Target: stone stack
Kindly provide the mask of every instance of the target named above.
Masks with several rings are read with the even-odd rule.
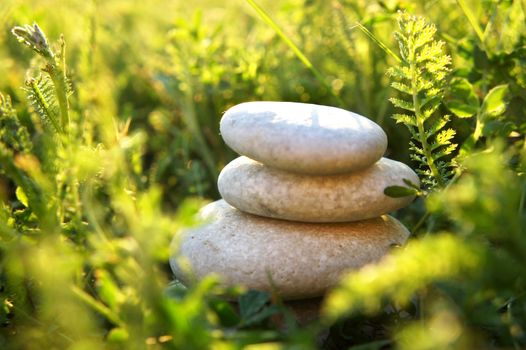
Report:
[[[176,238],[177,254],[170,260],[174,273],[185,284],[209,274],[218,274],[226,286],[241,285],[252,289],[278,292],[285,301],[319,297],[337,283],[343,272],[361,267],[379,259],[394,246],[402,245],[410,234],[397,219],[385,214],[408,205],[413,197],[391,198],[383,194],[386,187],[396,185],[404,186],[404,178],[418,185],[418,176],[405,164],[382,157],[387,147],[387,136],[379,126],[365,117],[338,108],[310,104],[283,102],[248,102],[233,107],[224,114],[220,127],[222,136],[227,144],[242,156],[234,160],[223,169],[219,177],[218,186],[223,199],[207,205],[201,212],[205,225],[184,232]],[[182,260],[190,262],[191,270],[183,268]]]

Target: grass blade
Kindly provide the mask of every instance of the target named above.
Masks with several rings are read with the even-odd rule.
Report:
[[[363,25],[361,23],[357,22],[354,26],[349,29],[353,29],[357,27],[367,36],[374,42],[384,51],[389,55],[394,58],[397,62],[397,63],[401,63],[402,61],[400,57],[390,49],[371,32]]]
[[[467,5],[464,0],[457,0],[457,3],[461,9],[471,25],[472,26],[480,41],[482,44],[484,41],[484,36],[483,32],[476,19],[475,16],[471,10]]]
[[[286,35],[272,18],[253,0],[246,0],[251,7],[256,11],[263,21],[273,29],[280,38],[295,54],[298,58],[314,75],[328,90],[338,101],[341,105],[345,105],[341,98],[334,93],[331,86],[327,83],[323,76],[306,56],[290,38]]]

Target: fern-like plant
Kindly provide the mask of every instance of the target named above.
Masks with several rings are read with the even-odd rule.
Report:
[[[65,51],[65,41],[61,39],[61,46],[58,56],[54,53],[49,44],[45,35],[38,25],[35,22],[33,25],[17,26],[12,29],[12,33],[19,41],[32,49],[46,60],[46,65],[41,69],[47,75],[41,75],[35,78],[31,78],[26,81],[26,92],[29,99],[35,110],[44,121],[52,125],[54,129],[57,133],[67,135],[69,132],[69,103],[68,98],[71,91],[69,81],[66,74]]]
[[[404,113],[392,115],[397,123],[402,123],[408,128],[412,138],[410,142],[411,158],[419,164],[418,172],[426,188],[431,189],[445,186],[453,171],[453,163],[444,159],[456,149],[457,145],[451,142],[456,132],[452,129],[444,129],[450,118],[448,115],[438,116],[436,112],[441,104],[444,92],[444,86],[449,70],[451,59],[444,51],[444,42],[435,40],[436,27],[421,17],[410,15],[401,11],[398,16],[399,31],[395,33],[399,46],[401,56],[399,65],[388,69],[388,74],[392,80],[391,86],[401,93],[401,98],[391,97],[390,101],[397,107],[405,110]]]

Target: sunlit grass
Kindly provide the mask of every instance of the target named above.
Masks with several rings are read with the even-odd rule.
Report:
[[[526,346],[525,270],[526,240],[524,233],[526,96],[524,2],[436,1],[205,1],[8,0],[0,2],[0,349],[97,348],[257,349],[379,347],[387,345],[407,349],[504,347],[517,349]],[[219,170],[236,155],[223,144],[217,127],[223,111],[238,103],[253,100],[281,100],[336,105],[362,114],[380,123],[389,136],[388,157],[409,162],[408,133],[387,117],[400,111],[389,103],[389,97],[400,98],[390,87],[387,68],[397,66],[396,17],[399,9],[425,18],[436,25],[436,38],[445,41],[452,68],[441,98],[435,117],[443,121],[446,114],[457,115],[447,127],[457,131],[452,142],[459,145],[461,158],[446,158],[458,171],[433,193],[418,191],[423,196],[396,216],[414,230],[412,240],[382,261],[348,273],[325,301],[320,320],[306,328],[298,327],[282,300],[264,293],[243,294],[242,290],[224,290],[213,277],[187,288],[174,281],[168,265],[171,239],[184,227],[195,224],[194,214],[204,201],[217,198],[216,180]],[[48,39],[50,53],[39,55],[17,42],[10,29],[37,22]],[[257,311],[238,310],[230,301],[238,298],[245,307],[248,299],[258,304]],[[410,97],[425,99],[416,90]],[[61,55],[61,33],[66,44]],[[436,81],[427,88],[438,88]]]

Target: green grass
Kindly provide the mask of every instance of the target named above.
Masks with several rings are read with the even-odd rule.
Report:
[[[10,0],[0,3],[0,349],[84,348],[135,349],[239,349],[264,343],[267,349],[379,349],[387,347],[410,349],[524,348],[526,344],[525,198],[526,62],[526,3],[522,1],[305,1],[198,1],[186,2],[150,1]],[[283,100],[335,105],[363,114],[379,123],[390,137],[387,156],[421,168],[425,189],[399,188],[385,192],[395,195],[417,192],[421,197],[395,215],[413,230],[410,243],[383,262],[346,275],[324,303],[320,319],[307,327],[298,327],[285,303],[272,294],[223,289],[213,277],[186,289],[173,279],[168,264],[170,241],[179,230],[195,224],[193,215],[204,202],[218,198],[216,183],[218,172],[236,155],[223,144],[218,127],[222,113],[235,104],[252,100]],[[424,55],[414,42],[423,36],[423,30],[407,33],[411,21],[437,26],[431,43],[443,40],[442,51]],[[11,28],[37,22],[47,38],[48,46],[28,28],[14,30],[33,50],[18,42]],[[450,65],[425,66],[435,58],[451,57]],[[426,19],[409,17],[397,24],[399,9]],[[402,113],[401,107],[409,110],[406,117],[388,118]],[[429,103],[433,110],[429,116],[423,108]],[[229,300],[238,299],[239,310]]]

